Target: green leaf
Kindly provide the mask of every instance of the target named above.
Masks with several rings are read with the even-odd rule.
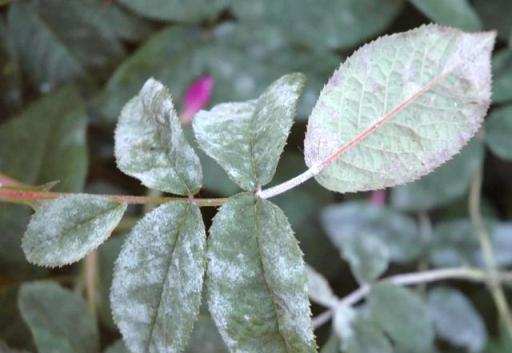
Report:
[[[78,261],[91,251],[96,248],[108,238],[120,221],[127,207],[125,203],[115,201],[107,197],[77,194],[62,197],[56,200],[44,202],[32,217],[22,240],[22,247],[28,261],[34,264],[53,267],[66,265]]]
[[[493,110],[485,124],[485,141],[494,154],[503,159],[512,160],[512,105],[510,105]]]
[[[508,40],[512,30],[512,23],[510,20],[510,13],[512,13],[512,3],[508,0],[495,0],[491,1],[487,0],[473,0],[473,4],[484,24],[485,28],[498,30],[498,35],[503,39]]]
[[[284,76],[277,80],[264,91],[257,100],[237,103],[225,103],[218,105],[209,111],[201,111],[194,117],[193,124],[194,132],[200,147],[223,167],[230,178],[245,190],[253,191],[270,182],[275,173],[278,162],[294,120],[297,101],[302,91],[305,80],[304,75],[296,73]]]
[[[187,195],[192,195],[198,192],[201,187],[202,177],[202,172],[199,158],[185,139],[178,116],[174,108],[170,91],[159,82],[150,78],[144,85],[140,92],[126,104],[121,113],[115,134],[115,152],[118,168],[126,174],[137,178],[147,187],[176,194]]]
[[[96,325],[83,299],[76,294],[57,285],[49,282],[33,282],[22,285],[19,294],[18,305],[24,319],[29,326],[33,336],[39,353],[95,353],[99,351],[99,337]]]
[[[338,300],[337,296],[334,294],[326,278],[325,278],[318,272],[313,268],[307,265],[306,266],[306,272],[308,283],[308,293],[311,300],[315,302],[328,308],[334,307],[337,304]]]
[[[124,104],[139,91],[148,77],[154,77],[168,87],[173,94],[176,104],[180,105],[185,89],[192,80],[201,74],[204,68],[203,62],[196,59],[197,51],[204,43],[199,30],[193,27],[172,26],[164,29],[151,36],[137,51],[118,66],[108,81],[104,90],[93,102],[94,108],[109,122],[115,121]]]
[[[422,352],[427,351],[433,344],[434,336],[432,324],[426,307],[417,296],[410,290],[390,284],[376,284],[371,290],[368,297],[369,303],[369,308],[371,316],[378,326],[388,334],[395,344],[403,348],[407,351]]]
[[[322,212],[322,223],[329,237],[335,246],[341,251],[343,251],[345,242],[344,238],[349,238],[361,236],[368,237],[373,237],[380,241],[385,243],[389,249],[390,259],[397,262],[408,262],[416,258],[422,252],[422,246],[419,236],[419,231],[414,221],[407,216],[391,208],[377,206],[364,202],[356,202],[354,201],[326,207]]]
[[[81,100],[76,91],[72,89],[66,88],[53,94],[45,96],[32,104],[23,112],[0,126],[0,171],[11,177],[31,185],[37,185],[58,180],[61,182],[54,188],[58,191],[80,191],[84,185],[87,169],[86,126],[87,120]]]
[[[5,353],[28,353],[28,351],[15,349],[11,348],[6,344],[2,341],[0,339],[0,352]]]
[[[39,91],[48,92],[60,84],[75,81],[90,81],[92,77],[96,78],[110,67],[123,56],[124,50],[120,42],[109,32],[105,32],[95,23],[98,9],[91,8],[82,1],[55,0],[51,1],[31,1],[21,0],[13,3],[9,8],[9,31],[13,37],[23,70],[27,73],[29,78]]]
[[[512,222],[494,222],[490,228],[492,237],[492,243],[494,248],[494,252],[496,263],[500,266],[508,266],[512,265]]]
[[[480,166],[484,157],[484,151],[483,144],[478,140],[474,140],[462,149],[461,153],[432,173],[412,183],[394,188],[391,194],[391,202],[394,207],[404,210],[411,211],[416,211],[427,210],[445,205],[465,195],[470,185],[474,173]]]
[[[0,288],[0,339],[5,341],[6,343],[15,347],[32,348],[32,341],[31,334],[28,327],[23,320],[17,305],[18,287],[12,286]],[[3,352],[0,347],[0,352]]]
[[[490,103],[491,76],[490,71],[490,54],[494,44],[495,32],[469,33],[436,25],[428,25],[406,32],[382,37],[356,51],[334,74],[324,88],[310,117],[305,142],[305,157],[307,165],[314,171],[322,171],[315,177],[319,183],[330,190],[341,192],[353,192],[384,188],[409,182],[429,173],[457,153],[478,130]]]
[[[335,334],[331,333],[327,341],[322,347],[320,351],[320,353],[339,353],[340,351],[340,345],[339,340]]]
[[[162,205],[146,215],[134,228],[126,240],[116,264],[111,292],[111,304],[115,321],[119,327],[128,348],[134,353],[163,352],[181,352],[187,345],[200,308],[205,266],[205,242],[206,236],[199,208],[194,204],[184,201],[179,201]]]
[[[473,265],[477,265],[480,252],[477,238],[474,227],[470,221],[465,219],[442,222],[437,223],[433,231],[431,243],[428,249],[430,262],[437,267],[451,267]]]
[[[387,270],[390,256],[390,250],[384,240],[371,234],[361,233],[355,233],[341,238],[342,248],[342,255],[349,263],[352,271],[358,282],[365,283],[374,281]]]
[[[263,0],[254,0],[252,1],[233,1],[232,7],[235,14],[243,21],[259,21],[265,24],[275,25],[286,31],[288,36],[293,42],[305,44],[312,47],[338,48],[352,46],[383,31],[398,13],[402,7],[403,2],[399,0],[386,1],[364,0],[324,0],[313,2],[306,0],[283,1]]]
[[[329,76],[339,63],[339,57],[328,50],[312,50],[291,44],[282,29],[271,26],[266,22],[264,26],[260,23],[237,23],[229,22],[216,28],[213,42],[197,55],[207,58],[205,62],[205,70],[213,75],[215,82],[212,99],[213,103],[250,100],[260,94],[269,84],[285,74],[292,72],[303,72],[307,78],[304,88],[304,92],[298,103],[297,112],[299,119],[305,120],[309,114],[321,90]]]
[[[433,21],[442,24],[460,28],[460,29],[468,31],[476,31],[481,29],[482,25],[478,16],[478,15],[467,0],[410,0],[411,3],[426,16]]]
[[[487,335],[485,326],[482,319],[469,300],[459,291],[450,287],[438,286],[429,291],[427,300],[430,312],[436,331],[440,337],[454,345],[454,346],[466,348],[471,352],[481,352],[485,346],[487,341]]]
[[[232,197],[222,206],[214,219],[210,232],[208,247],[208,275],[207,280],[210,312],[225,342],[231,351],[237,351],[267,353],[299,353],[316,351],[311,322],[306,280],[302,255],[285,215],[278,207],[249,193],[243,193]]]
[[[214,18],[221,10],[225,8],[228,2],[227,0],[188,0],[184,2],[179,0],[119,0],[120,3],[133,10],[145,16],[155,19],[173,21],[196,22],[204,18]]]
[[[504,49],[497,52],[497,53],[493,58],[492,64],[493,74],[493,88],[492,97],[494,103],[503,103],[512,100],[512,49]]]

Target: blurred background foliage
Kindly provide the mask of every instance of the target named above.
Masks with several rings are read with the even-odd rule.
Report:
[[[465,265],[482,266],[479,246],[467,212],[467,195],[473,174],[484,165],[483,208],[493,239],[499,266],[512,266],[512,34],[512,0],[186,0],[0,0],[0,173],[34,186],[58,180],[55,190],[73,192],[145,194],[145,188],[116,170],[113,155],[113,129],[122,105],[137,92],[148,77],[154,77],[170,87],[178,111],[182,110],[186,89],[203,74],[213,77],[213,91],[208,107],[220,102],[253,99],[271,82],[287,72],[300,71],[309,77],[293,130],[273,183],[279,183],[305,170],[302,153],[307,117],[323,85],[337,66],[359,46],[384,34],[407,30],[432,21],[470,31],[497,29],[499,37],[493,60],[493,105],[480,135],[457,156],[430,175],[418,181],[382,192],[377,202],[367,194],[334,195],[312,181],[275,199],[288,215],[310,266],[327,278],[337,296],[344,296],[356,288],[358,280],[420,269]],[[0,352],[12,348],[33,351],[37,348],[33,338],[47,333],[37,320],[46,314],[63,325],[72,323],[71,312],[57,313],[52,305],[69,305],[79,313],[84,287],[82,264],[49,271],[26,263],[19,243],[31,210],[0,203]],[[512,345],[500,331],[494,305],[484,286],[457,282],[435,287],[423,294],[438,333],[437,352],[512,352]],[[95,326],[76,332],[71,346],[81,347],[77,352],[92,353],[100,348],[110,353],[125,351],[111,317],[108,296],[113,265],[124,235],[143,210],[134,206],[112,238],[98,250],[98,305]],[[205,308],[195,329],[189,352],[213,353],[226,351]],[[205,177],[201,196],[227,196],[238,190],[213,161],[201,154]],[[324,352],[339,352],[339,344],[327,324],[316,332]],[[62,286],[27,287],[22,299],[17,298],[21,283],[47,277]],[[362,236],[376,240],[372,246],[383,251],[369,252],[359,242]],[[207,224],[216,211],[204,209]],[[324,310],[314,304],[314,316]],[[60,299],[45,301],[45,295]],[[19,312],[25,307],[32,316]]]

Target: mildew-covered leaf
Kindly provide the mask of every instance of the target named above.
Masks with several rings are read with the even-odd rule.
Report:
[[[389,248],[389,256],[392,261],[401,262],[408,262],[412,260],[421,253],[422,245],[419,236],[419,231],[414,221],[406,215],[388,207],[382,207],[363,202],[346,202],[339,204],[331,205],[327,207],[322,211],[321,218],[322,223],[329,237],[335,246],[341,251],[343,251],[345,242],[345,238],[357,236],[374,237]]]
[[[257,198],[253,194],[243,193],[232,197],[223,205],[214,219],[210,232],[208,247],[208,272],[207,283],[210,312],[225,342],[232,352],[285,353],[316,352],[313,334],[307,290],[307,285],[301,251],[285,216],[279,208],[268,201]]]
[[[120,3],[142,15],[155,19],[161,20],[180,21],[190,22],[193,21],[198,21],[204,18],[212,18],[224,8],[228,5],[228,0],[189,0],[185,1],[177,0],[119,0]]]
[[[391,204],[395,207],[403,210],[412,211],[422,211],[446,205],[450,202],[463,197],[468,190],[475,171],[480,167],[484,157],[484,148],[483,144],[480,140],[474,139],[465,146],[459,154],[430,174],[414,182],[394,188],[391,194]]]
[[[209,111],[201,111],[194,117],[193,124],[194,132],[200,147],[223,167],[231,179],[245,190],[252,191],[270,182],[275,173],[276,168],[294,119],[297,102],[304,86],[305,78],[303,74],[296,73],[286,75],[274,82],[262,93],[258,99],[245,102],[219,104]]]
[[[506,106],[493,110],[485,124],[485,141],[493,153],[499,157],[508,160],[512,160],[512,105]]]
[[[186,140],[178,117],[173,105],[171,94],[161,83],[153,79],[149,79],[144,85],[140,92],[125,105],[121,113],[115,134],[115,152],[118,168],[126,174],[137,178],[147,187],[176,194],[189,195],[197,193],[201,187],[202,173],[200,162],[198,157],[193,149]]]
[[[484,322],[470,301],[459,291],[449,287],[439,286],[429,290],[427,300],[429,309],[437,334],[445,340],[455,346],[467,348],[471,352],[481,352],[485,346],[487,341],[487,334]]]
[[[79,295],[50,282],[31,282],[21,286],[18,299],[18,305],[24,319],[30,328],[39,353],[97,353],[99,349],[99,336],[95,321],[91,315],[85,302]]]
[[[456,27],[468,31],[473,31],[480,30],[482,26],[478,15],[467,0],[410,0],[411,3],[426,16],[433,21],[442,24]]]
[[[104,196],[84,195],[77,194],[65,196],[53,201],[43,202],[32,217],[22,240],[22,246],[27,260],[31,263],[44,266],[61,266],[75,262],[81,259],[90,251],[96,248],[108,238],[120,221],[127,207],[125,203],[118,202]]]
[[[306,272],[308,283],[308,293],[311,300],[317,303],[329,308],[335,306],[338,301],[338,299],[332,290],[326,278],[310,266],[306,265]]]
[[[243,21],[255,21],[276,26],[285,31],[292,42],[298,43],[317,48],[335,48],[352,46],[383,31],[400,11],[404,2],[400,0],[319,0],[315,1],[303,0],[253,0],[251,1],[232,1],[233,12]]]
[[[425,304],[421,302],[420,298],[410,290],[390,284],[385,283],[375,285],[371,290],[368,297],[370,314],[377,325],[385,332],[386,332],[395,343],[406,351],[423,352],[428,350],[433,344],[434,336],[432,323]]]
[[[353,192],[384,188],[412,181],[430,172],[456,154],[478,130],[490,103],[491,76],[490,71],[490,54],[494,44],[495,32],[466,33],[453,29],[436,25],[428,25],[406,32],[382,37],[356,51],[334,74],[324,88],[310,117],[305,143],[305,157],[307,165],[314,171],[322,170],[315,179],[328,189],[340,192]]]
[[[179,201],[162,205],[146,215],[134,228],[126,240],[116,264],[110,297],[114,320],[119,327],[128,348],[134,353],[173,352],[182,352],[186,346],[191,334],[194,322],[199,312],[205,267],[205,242],[206,236],[199,208],[194,204],[184,201]]]

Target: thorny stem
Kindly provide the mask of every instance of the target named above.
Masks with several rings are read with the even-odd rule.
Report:
[[[481,190],[483,178],[483,170],[481,165],[474,175],[470,190],[469,199],[469,209],[470,217],[479,240],[483,259],[486,269],[486,273],[488,277],[488,286],[500,316],[507,329],[509,336],[512,337],[512,318],[511,311],[501,284],[501,279],[498,273],[496,261],[489,233],[484,222],[480,209],[481,195]]]
[[[203,198],[173,197],[151,196],[114,195],[98,195],[129,204],[139,204],[143,205],[152,204],[161,204],[176,201],[188,200],[200,207],[215,207],[220,206],[225,202],[225,198]],[[26,189],[15,187],[7,187],[0,185],[0,202],[20,203],[24,204],[38,201],[53,200],[66,195],[74,195],[71,193],[52,192],[42,191],[27,191]]]
[[[464,279],[473,281],[484,282],[488,281],[488,274],[484,271],[477,269],[463,267],[459,268],[449,268],[402,274],[388,277],[381,280],[380,282],[389,283],[401,286],[406,286],[432,282],[451,279]],[[328,310],[314,318],[313,325],[316,329],[330,320],[337,308],[347,306],[353,306],[366,297],[370,291],[371,286],[366,283],[353,292],[341,299]],[[501,273],[497,272],[496,275],[502,280],[512,280],[512,272],[507,272]]]

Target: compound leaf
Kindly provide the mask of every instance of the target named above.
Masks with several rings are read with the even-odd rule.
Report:
[[[210,312],[224,340],[231,351],[237,351],[265,353],[308,353],[316,351],[311,322],[306,280],[302,255],[284,213],[276,206],[251,194],[243,193],[232,197],[223,205],[215,217],[210,232],[208,248],[208,292]]]
[[[202,111],[197,114],[193,121],[194,132],[200,147],[223,167],[232,180],[245,190],[252,191],[270,182],[275,173],[276,168],[294,119],[297,102],[302,91],[305,81],[304,75],[297,73],[286,75],[277,80],[266,89],[257,100],[237,103],[221,103],[209,111]]]
[[[428,292],[427,302],[434,326],[438,335],[455,346],[467,348],[471,352],[481,352],[485,346],[487,341],[487,335],[485,326],[482,319],[469,300],[459,291],[449,287],[439,286],[432,289]]]
[[[426,351],[432,346],[434,338],[433,327],[426,307],[421,301],[419,297],[410,290],[390,284],[385,283],[375,285],[371,290],[368,298],[370,314],[374,321],[382,330],[388,334],[395,343],[406,351],[414,351],[421,352]]]
[[[18,300],[18,305],[24,319],[30,328],[39,353],[67,353],[71,352],[82,353],[95,353],[99,351],[99,336],[95,321],[91,315],[85,302],[80,296],[53,283],[47,282],[34,282],[21,285]]]
[[[108,238],[120,221],[127,207],[125,203],[119,202],[103,196],[77,194],[65,196],[53,201],[43,202],[31,219],[22,240],[22,247],[28,261],[34,264],[53,267],[66,265],[77,261],[84,257],[88,252],[96,248]]]
[[[436,25],[428,25],[406,32],[382,37],[358,50],[336,71],[322,91],[310,117],[305,142],[305,157],[307,165],[314,171],[322,170],[316,177],[317,181],[326,188],[340,192],[353,192],[384,188],[412,181],[430,172],[456,154],[478,130],[490,104],[491,76],[490,71],[490,57],[496,34],[492,32],[468,33]]]
[[[110,298],[114,319],[118,325],[128,348],[134,353],[173,352],[182,352],[190,337],[194,323],[199,313],[205,266],[205,242],[206,236],[199,208],[195,205],[186,201],[181,201],[162,205],[146,215],[134,228],[126,240],[116,263]]]
[[[329,308],[334,306],[338,301],[338,299],[332,290],[326,278],[310,266],[306,265],[306,273],[308,281],[308,290],[309,296],[311,300],[324,306]]]
[[[171,94],[161,83],[153,79],[149,79],[144,85],[140,92],[125,105],[121,113],[115,134],[115,154],[119,169],[128,175],[138,178],[145,186],[167,192],[184,195],[192,195],[199,191],[202,181],[202,172],[199,158],[186,140],[178,117],[173,105]]]
[[[512,49],[508,48],[499,51],[494,55],[492,63],[493,77],[493,88],[492,97],[494,103],[503,103],[512,100]]]
[[[204,18],[209,18],[213,17],[223,9],[227,4],[229,0],[189,0],[184,2],[179,0],[119,0],[120,3],[133,10],[147,17],[160,20],[183,21],[189,22],[194,21],[198,21]]]

